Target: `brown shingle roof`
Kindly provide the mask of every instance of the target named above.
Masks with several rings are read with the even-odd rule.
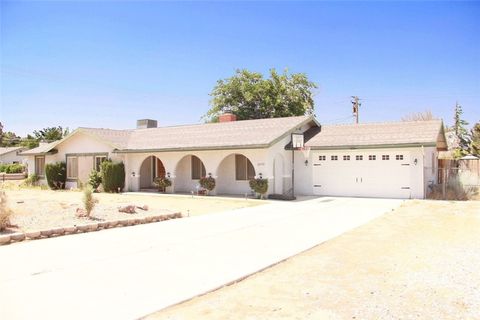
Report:
[[[396,122],[358,124],[338,125],[326,125],[321,127],[321,131],[306,142],[306,146],[319,149],[326,148],[340,148],[378,146],[397,145],[432,145],[436,143],[443,126],[442,120],[432,120],[428,121]]]

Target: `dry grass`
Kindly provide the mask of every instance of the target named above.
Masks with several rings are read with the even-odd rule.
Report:
[[[480,232],[480,202],[410,201],[400,208],[373,221],[236,284],[151,315],[150,319],[350,319],[480,319]]]
[[[10,226],[11,226],[11,216],[13,215],[13,211],[9,208],[7,201],[7,196],[5,192],[4,191],[0,191],[0,231],[3,231]]]

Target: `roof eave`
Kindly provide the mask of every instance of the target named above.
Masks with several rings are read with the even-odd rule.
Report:
[[[184,147],[172,148],[166,148],[144,149],[124,149],[120,150],[116,149],[111,152],[121,154],[124,153],[144,153],[163,152],[167,152],[190,151],[209,151],[224,150],[247,149],[258,149],[267,148],[271,145],[267,144],[257,144],[253,145],[241,145],[223,146],[201,147],[190,147],[182,148]]]
[[[421,147],[436,147],[436,142],[420,143],[409,143],[387,144],[364,145],[351,145],[329,146],[310,146],[311,150],[345,150],[366,149],[373,149],[394,148],[398,148]]]

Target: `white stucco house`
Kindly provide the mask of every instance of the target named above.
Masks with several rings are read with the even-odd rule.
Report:
[[[20,155],[20,153],[27,148],[22,147],[0,147],[0,164],[4,164],[23,163],[25,156]]]
[[[322,126],[314,116],[306,116],[253,120],[236,121],[234,114],[221,115],[218,123],[160,127],[152,120],[138,120],[137,129],[119,130],[96,128],[79,128],[63,139],[22,153],[28,157],[28,171],[44,178],[44,167],[46,163],[61,161],[67,162],[67,187],[77,187],[80,182],[85,184],[89,173],[107,158],[124,162],[126,170],[126,191],[137,191],[152,188],[153,179],[158,176],[168,176],[173,182],[166,192],[185,193],[195,191],[200,177],[212,175],[218,183],[213,193],[243,195],[251,192],[248,179],[260,176],[269,180],[269,194],[291,194],[293,186],[296,195],[323,195],[410,198],[424,198],[428,184],[437,180],[436,171],[438,152],[446,148],[442,120]],[[292,150],[292,135],[303,137],[307,151]]]

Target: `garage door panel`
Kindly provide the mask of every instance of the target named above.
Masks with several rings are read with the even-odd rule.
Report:
[[[317,155],[326,155],[326,161],[315,161],[313,168],[313,193],[319,195],[350,196],[379,197],[410,198],[410,173],[411,169],[407,161],[409,157],[407,153],[403,151],[404,160],[395,160],[395,154],[389,154],[389,160],[382,160],[382,156],[387,153],[361,153],[357,152],[343,153],[335,153],[339,160],[333,162],[330,156],[334,154],[320,153],[314,155],[314,159],[319,159]],[[363,160],[355,160],[355,155],[363,155]],[[377,160],[368,160],[368,155],[375,155]],[[343,160],[343,155],[349,155],[351,160]]]

